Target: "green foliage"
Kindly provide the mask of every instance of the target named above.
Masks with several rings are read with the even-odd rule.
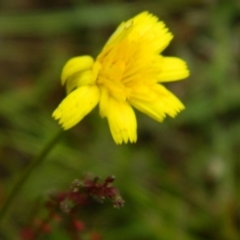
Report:
[[[138,142],[134,144],[116,146],[112,139],[105,119],[101,120],[96,109],[78,125],[65,133],[60,141],[42,165],[35,170],[16,199],[0,229],[0,239],[18,239],[20,229],[34,219],[45,215],[44,202],[52,192],[65,190],[73,180],[87,174],[104,178],[110,175],[116,175],[116,185],[126,202],[123,208],[116,210],[109,204],[96,204],[93,209],[84,209],[80,219],[86,223],[86,231],[96,231],[101,233],[104,240],[160,240],[176,239],[181,240],[235,240],[239,239],[240,231],[239,219],[240,203],[239,179],[240,167],[239,158],[240,150],[240,36],[239,5],[238,1],[205,1],[201,0],[125,1],[103,1],[78,0],[50,1],[45,5],[39,0],[18,1],[14,0],[1,2],[0,27],[0,128],[0,205],[2,205],[14,184],[33,158],[60,128],[50,116],[65,94],[60,84],[59,76],[63,65],[70,57],[87,54],[96,56],[116,26],[122,21],[143,10],[152,12],[164,20],[174,35],[174,39],[164,55],[178,56],[186,60],[192,75],[186,80],[167,85],[184,103],[187,109],[174,119],[168,119],[160,124],[138,112]],[[43,239],[56,240],[64,240],[73,239],[56,224],[52,232]]]

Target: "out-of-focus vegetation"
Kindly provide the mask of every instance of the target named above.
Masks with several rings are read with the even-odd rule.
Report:
[[[186,104],[186,109],[175,119],[167,119],[160,124],[142,114],[137,113],[138,123],[138,142],[134,144],[116,146],[112,139],[105,119],[101,121],[97,108],[74,128],[66,132],[58,144],[44,162],[35,170],[14,202],[1,225],[0,239],[6,240],[20,239],[19,234],[23,227],[44,215],[44,204],[50,193],[65,190],[74,179],[90,174],[104,178],[115,174],[117,186],[126,202],[123,208],[116,210],[106,203],[96,205],[93,210],[84,208],[79,217],[86,225],[86,231],[99,232],[104,240],[207,240],[240,240],[240,4],[238,0],[151,0],[147,1],[101,0],[1,0],[0,5],[0,176],[0,206],[5,201],[10,191],[32,159],[60,128],[50,115],[65,95],[59,79],[62,67],[70,57],[86,54],[96,56],[110,35],[121,21],[128,19],[141,11],[148,10],[163,20],[174,34],[174,39],[164,54],[178,56],[187,61],[192,75],[186,80],[166,85]],[[56,224],[43,239],[52,240],[64,240],[73,239]]]

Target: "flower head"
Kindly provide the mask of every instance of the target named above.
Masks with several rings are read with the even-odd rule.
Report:
[[[107,118],[114,141],[118,144],[137,141],[137,122],[132,106],[161,123],[167,115],[174,117],[182,110],[184,109],[184,105],[170,92],[160,83],[164,82],[180,80],[186,78],[189,74],[186,64],[183,60],[175,57],[165,57],[160,54],[167,46],[170,42],[173,36],[168,30],[163,22],[158,21],[158,18],[147,12],[142,12],[133,18],[120,24],[120,25],[108,40],[101,53],[97,56],[96,60],[89,56],[81,56],[70,59],[63,68],[61,79],[63,84],[65,84],[68,94],[53,113],[53,117],[58,120],[64,129],[68,129],[74,126],[94,108],[99,103],[100,116]]]

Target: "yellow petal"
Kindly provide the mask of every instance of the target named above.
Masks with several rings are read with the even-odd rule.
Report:
[[[99,107],[99,111],[100,115],[102,118],[107,116],[108,115],[108,111],[109,107],[107,106],[109,106],[108,102],[109,100],[109,96],[108,92],[106,88],[102,87],[101,89],[100,87],[100,96]]]
[[[62,85],[71,77],[76,74],[81,72],[84,71],[91,69],[93,65],[94,61],[92,57],[90,56],[82,56],[78,57],[75,57],[69,60],[65,65],[62,71],[61,78]]]
[[[156,94],[147,86],[149,85],[139,83],[134,85],[131,90],[132,90],[129,95],[129,99],[133,98],[136,99],[144,100],[149,101],[154,101],[156,98]]]
[[[104,50],[108,50],[118,43],[126,39],[133,42],[147,46],[148,51],[161,52],[169,43],[173,37],[173,36],[168,30],[163,22],[158,21],[157,17],[145,11],[139,14],[125,22],[121,23],[119,26],[109,39],[104,48]]]
[[[110,130],[113,138],[117,145],[118,144],[122,144],[122,142],[123,142],[127,143],[128,141],[132,142],[136,142],[137,138],[137,132],[136,134],[137,124],[135,114],[131,106],[126,102],[121,102],[116,100],[112,98],[109,98],[108,105],[109,103],[109,108],[107,117],[108,119]]]
[[[137,109],[142,112],[156,120],[160,122],[162,122],[166,115],[166,114],[172,117],[175,117],[180,111],[184,109],[184,106],[178,98],[176,97],[169,91],[163,86],[159,84],[156,84],[153,89],[153,94],[156,96],[154,101],[149,101],[144,99],[134,98],[129,99],[130,104]]]
[[[130,28],[132,24],[131,20],[130,20],[126,22],[122,22],[111,36],[105,45],[104,48],[109,48],[115,44],[121,41],[127,34],[130,30]]]
[[[133,22],[132,19],[131,19],[126,22],[122,22],[117,28],[113,34],[112,34],[107,42],[104,47],[104,49],[109,48],[114,45],[116,44],[128,36],[128,35],[131,31],[133,26]]]
[[[165,49],[170,42],[173,37],[173,36],[168,30],[165,25],[162,21],[158,21],[159,19],[155,16],[147,12],[143,12],[138,15],[132,19],[133,23],[132,31],[129,35],[129,39],[132,41],[136,41],[140,42],[146,46],[147,46],[148,50],[149,51],[160,52]]]
[[[163,57],[161,64],[162,72],[159,74],[158,79],[159,82],[164,82],[180,80],[185,78],[189,76],[189,71],[187,68],[186,62],[178,58],[174,57]]]
[[[65,130],[70,128],[77,124],[79,122],[96,106],[99,101],[100,93],[99,94],[99,89],[95,86],[83,86],[70,93],[60,104],[57,108],[53,113],[53,117],[57,120],[59,120],[59,122]]]
[[[66,84],[66,86],[67,94],[68,94],[73,90],[78,87],[85,86],[83,85],[88,85],[93,83],[93,74],[91,70],[86,70],[74,75],[73,77],[70,77]]]

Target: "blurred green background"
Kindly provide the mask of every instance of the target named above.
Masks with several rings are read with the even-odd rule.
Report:
[[[177,56],[187,61],[192,75],[183,81],[166,85],[182,100],[187,109],[174,119],[167,119],[160,124],[142,114],[137,113],[138,123],[138,143],[116,146],[111,137],[106,119],[101,120],[97,108],[74,128],[66,132],[60,141],[42,165],[35,170],[22,191],[16,198],[1,227],[0,240],[12,240],[19,239],[19,231],[41,212],[45,201],[51,192],[66,189],[73,180],[81,177],[88,173],[103,178],[112,175],[116,176],[115,186],[117,186],[126,202],[124,207],[118,210],[111,207],[111,204],[99,204],[95,211],[85,212],[79,217],[87,224],[87,229],[100,232],[103,240],[234,240],[240,239],[240,66],[240,0],[219,1],[215,0],[124,0],[1,0],[0,5],[0,177],[0,206],[4,202],[14,184],[33,158],[60,128],[51,117],[53,111],[65,95],[65,90],[60,85],[60,75],[62,67],[70,57],[87,54],[96,57],[108,38],[120,22],[129,19],[141,11],[148,10],[164,21],[174,35],[174,39],[163,54]],[[56,226],[51,233],[43,239],[64,240],[72,239]]]

